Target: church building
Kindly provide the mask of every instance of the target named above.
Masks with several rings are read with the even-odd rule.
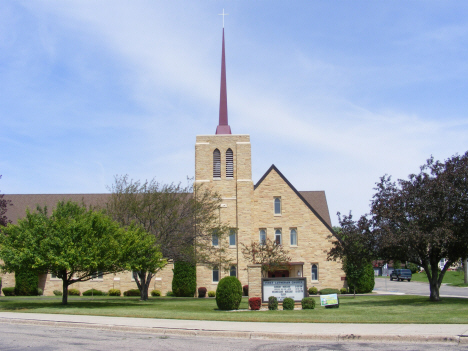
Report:
[[[245,259],[241,251],[241,244],[248,245],[254,242],[262,242],[269,239],[284,247],[291,258],[280,270],[267,273],[272,277],[306,277],[308,287],[314,286],[319,289],[328,288],[342,288],[345,282],[341,262],[327,261],[327,253],[331,249],[334,233],[331,224],[328,208],[324,191],[298,191],[279,170],[275,165],[271,166],[254,185],[252,177],[251,143],[249,134],[232,134],[228,121],[224,32],[223,28],[219,122],[214,135],[197,135],[195,145],[195,184],[210,187],[223,197],[219,213],[221,222],[234,229],[226,240],[231,264],[227,270],[214,266],[197,265],[197,287],[206,287],[208,291],[215,290],[220,279],[226,275],[237,276],[243,285],[247,285],[250,280],[248,266],[252,263]],[[60,200],[82,201],[89,205],[105,205],[111,194],[27,194],[23,195],[5,195],[4,199],[11,200],[13,205],[8,208],[7,216],[15,223],[24,215],[27,208],[33,209],[38,205],[52,207]],[[96,275],[95,279],[70,286],[83,292],[92,288],[107,291],[112,288],[125,290],[138,288],[130,271],[102,276]],[[168,264],[154,279],[149,290],[158,289],[164,294],[171,290],[173,264]],[[61,290],[61,280],[49,274],[42,274],[40,278],[39,287],[44,290],[44,295],[53,295],[53,290]],[[0,274],[3,279],[3,287],[14,286],[14,274]],[[213,246],[221,245],[217,238],[213,238]]]

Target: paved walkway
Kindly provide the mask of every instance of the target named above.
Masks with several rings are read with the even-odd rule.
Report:
[[[0,312],[0,323],[38,324],[64,327],[101,329],[121,331],[128,331],[171,335],[246,338],[252,339],[257,338],[305,340],[361,341],[372,342],[440,342],[468,344],[468,325],[452,324],[444,324],[440,325],[430,324],[351,324],[325,323],[279,323],[245,322],[211,321],[135,318],[75,315],[27,313]]]

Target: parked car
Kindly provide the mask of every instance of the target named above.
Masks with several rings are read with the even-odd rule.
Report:
[[[410,269],[395,269],[390,275],[390,280],[392,281],[395,279],[399,281],[408,280],[408,282],[410,282],[412,278],[412,274]]]

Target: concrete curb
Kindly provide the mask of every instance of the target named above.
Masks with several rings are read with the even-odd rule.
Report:
[[[309,334],[297,333],[275,333],[252,331],[254,332],[240,331],[178,328],[125,326],[82,322],[48,321],[44,320],[0,318],[0,323],[28,325],[39,325],[66,328],[95,329],[114,331],[120,331],[136,333],[141,333],[160,334],[164,336],[169,336],[174,335],[192,337],[209,337],[232,338],[284,340],[353,342],[362,342],[379,343],[383,342],[398,343],[438,343],[461,344],[468,344],[468,336],[438,335],[409,335],[369,334],[365,335],[336,333]]]

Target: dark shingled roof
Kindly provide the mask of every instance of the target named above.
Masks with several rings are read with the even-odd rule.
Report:
[[[331,227],[331,221],[327,202],[326,198],[325,191],[298,191],[302,196],[319,214],[326,223]]]
[[[58,201],[66,201],[70,200],[75,202],[82,203],[82,202],[87,205],[100,206],[104,206],[111,194],[4,194],[4,200],[11,200],[12,206],[8,206],[6,214],[7,218],[15,224],[19,218],[25,217],[27,207],[32,211],[36,209],[37,205],[42,207],[47,206],[50,214]]]

